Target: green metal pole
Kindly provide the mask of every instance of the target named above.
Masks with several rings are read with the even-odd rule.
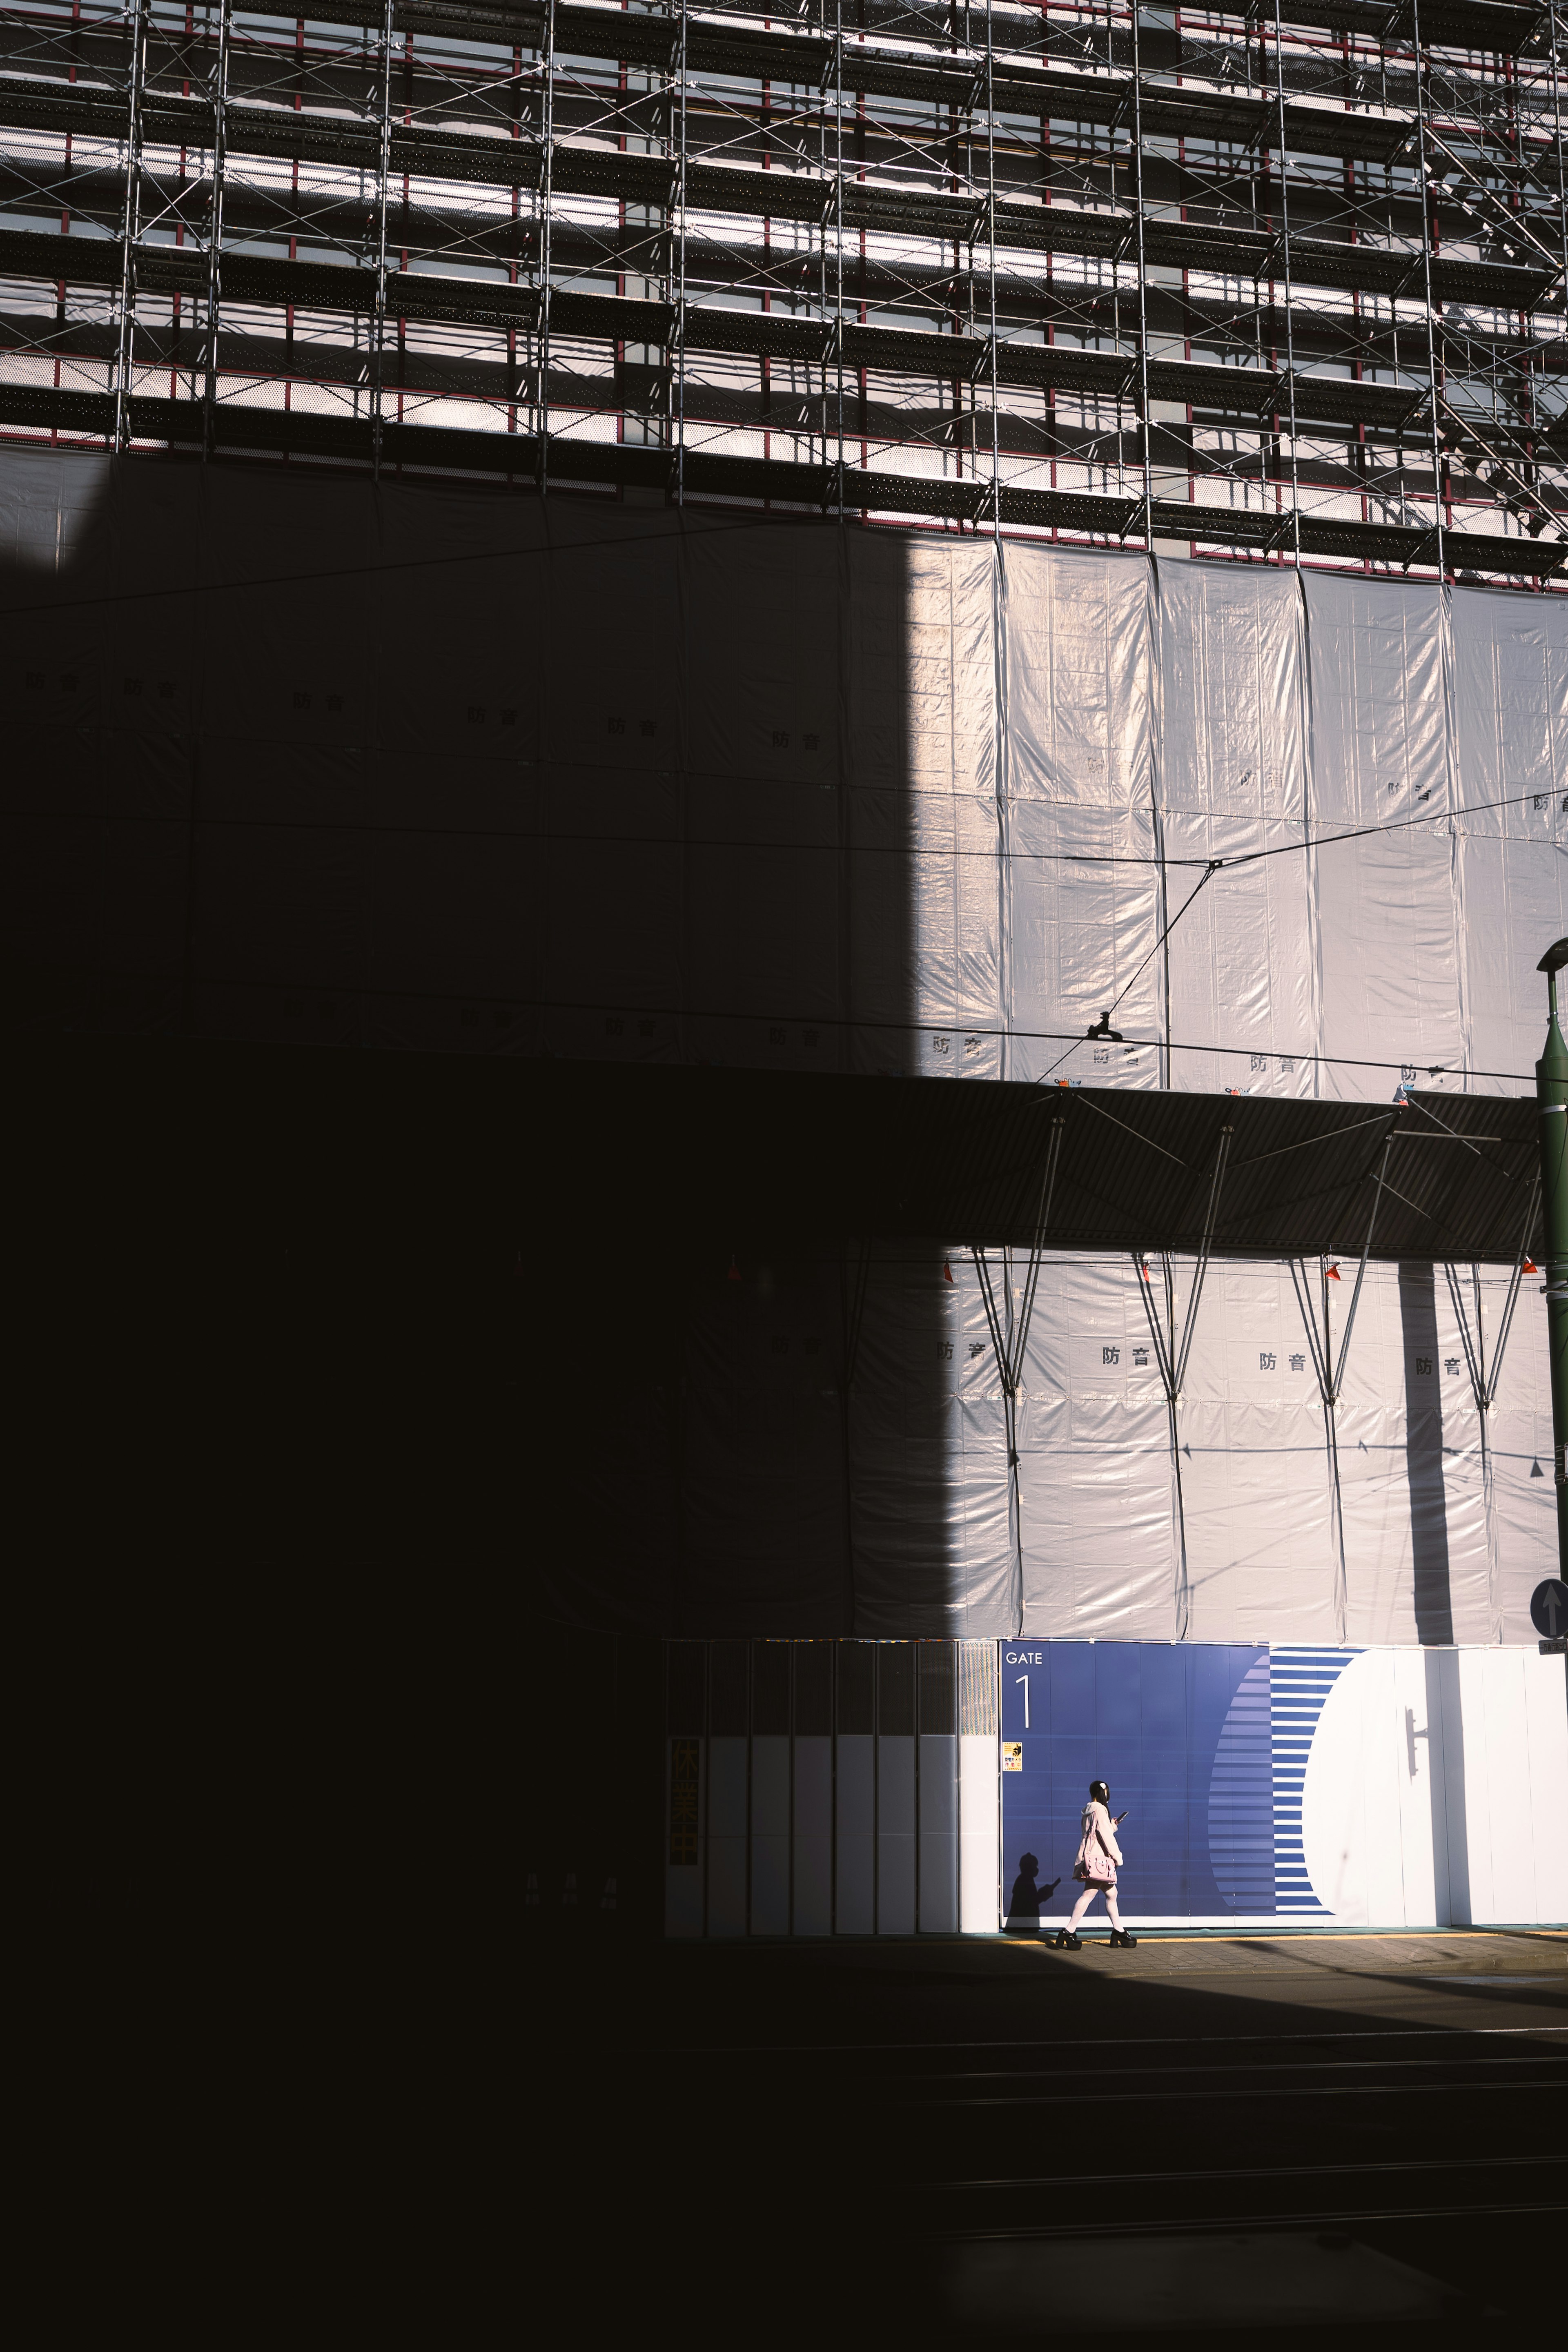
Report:
[[[1560,1573],[1568,1581],[1568,1471],[1565,1467],[1565,1448],[1568,1444],[1568,1048],[1558,1022],[1557,973],[1568,961],[1567,937],[1553,944],[1537,968],[1548,975],[1549,1023],[1544,1050],[1536,1066],[1552,1395]]]

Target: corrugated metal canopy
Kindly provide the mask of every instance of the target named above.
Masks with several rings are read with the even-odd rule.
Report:
[[[539,1225],[605,1242],[636,1229],[699,1238],[717,1248],[797,1247],[868,1237],[1027,1247],[1035,1234],[1053,1125],[1059,1120],[1059,1155],[1045,1244],[1050,1249],[1195,1252],[1202,1244],[1217,1152],[1228,1147],[1211,1242],[1216,1254],[1280,1256],[1362,1251],[1386,1144],[1388,1151],[1371,1251],[1373,1257],[1511,1263],[1518,1252],[1537,1161],[1535,1100],[1431,1093],[1394,1105],[700,1067],[187,1045],[61,1037],[16,1051],[11,1063],[21,1130],[72,1165],[85,1149],[94,1168],[112,1138],[117,1187],[141,1182],[175,1215],[251,1203],[359,1220],[380,1214],[427,1226],[454,1213],[520,1234]]]
[[[1049,1248],[1194,1251],[1201,1246],[1220,1143],[1229,1144],[1215,1210],[1212,1245],[1218,1254],[1288,1255],[1361,1252],[1388,1147],[1371,1250],[1373,1257],[1511,1262],[1518,1253],[1537,1159],[1534,1100],[1418,1093],[1398,1106],[1191,1094],[913,1083],[887,1087],[886,1181],[900,1206],[881,1230],[938,1232],[988,1244],[1026,1246],[1035,1232],[1052,1120],[1062,1121],[1060,1152],[1045,1241]]]

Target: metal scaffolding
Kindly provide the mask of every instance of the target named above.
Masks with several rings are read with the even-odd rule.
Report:
[[[805,0],[786,13],[563,0],[336,0],[327,22],[145,0],[22,0],[0,7],[0,434],[153,452],[240,453],[671,500],[735,499],[862,517],[1542,585],[1568,557],[1567,30],[1556,0],[1250,0],[1245,14],[1090,0],[905,5],[903,0]]]

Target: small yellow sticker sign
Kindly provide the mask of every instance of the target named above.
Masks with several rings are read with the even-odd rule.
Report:
[[[1022,1742],[1004,1742],[1002,1748],[1002,1770],[1006,1771],[1022,1771]]]

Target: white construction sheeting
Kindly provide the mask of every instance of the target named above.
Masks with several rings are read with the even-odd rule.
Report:
[[[1398,1086],[1527,1093],[1544,1024],[1539,954],[1568,927],[1568,598],[918,532],[500,495],[0,449],[0,540],[14,739],[0,820],[19,1005],[41,1024],[245,1039],[1313,1096],[1386,1105]],[[833,1377],[781,1420],[765,1363],[739,1388],[709,1309],[693,1305],[682,1507],[687,1630],[1485,1642],[1529,1640],[1528,1592],[1555,1564],[1542,1301],[1527,1279],[1494,1409],[1479,1413],[1442,1267],[1427,1291],[1379,1266],[1368,1273],[1338,1422],[1338,1479],[1293,1286],[1280,1266],[1212,1270],[1173,1428],[1130,1264],[1050,1262],[1011,1422],[963,1234],[872,1268],[847,1412]],[[1335,1237],[1349,1273],[1363,1235],[1360,1207]],[[801,1339],[839,1330],[838,1308],[809,1307]]]

